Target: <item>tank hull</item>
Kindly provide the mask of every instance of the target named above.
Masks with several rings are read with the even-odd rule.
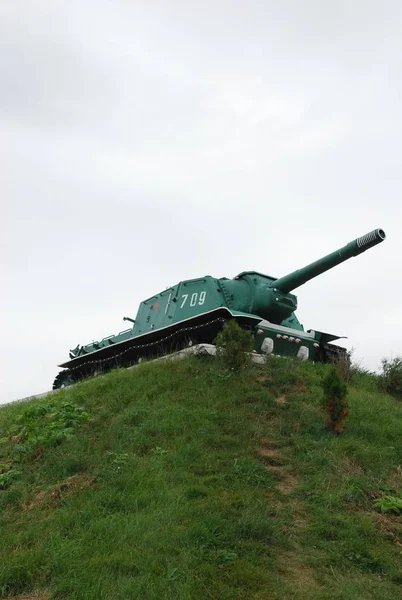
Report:
[[[227,320],[235,317],[241,326],[252,331],[261,319],[253,315],[234,313],[225,308],[221,307],[181,322],[122,341],[60,364],[65,370],[58,374],[53,385],[53,389],[66,386],[91,376],[109,371],[114,368],[124,368],[142,361],[171,353],[193,344],[202,343],[212,343],[216,336]]]
[[[254,352],[266,355],[272,354],[297,358],[304,360],[310,359],[319,362],[327,362],[335,357],[348,355],[346,349],[327,343],[331,339],[338,339],[338,336],[311,331],[307,332],[274,324],[263,320],[258,316],[229,310],[224,306],[197,316],[105,347],[86,355],[82,355],[58,365],[65,369],[58,374],[53,385],[53,389],[67,386],[89,377],[107,372],[114,368],[125,368],[142,361],[170,354],[189,346],[202,343],[212,343],[224,324],[230,319],[234,319],[244,328],[250,331],[253,339]]]

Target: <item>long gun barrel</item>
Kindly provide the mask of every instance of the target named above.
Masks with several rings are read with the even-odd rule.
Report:
[[[386,236],[382,229],[376,229],[361,237],[360,237],[341,248],[314,262],[306,266],[272,282],[272,287],[284,293],[288,293],[302,285],[306,282],[345,261],[364,252],[370,248],[384,241]]]

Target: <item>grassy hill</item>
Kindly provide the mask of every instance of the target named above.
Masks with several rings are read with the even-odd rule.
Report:
[[[402,587],[402,517],[377,510],[375,499],[402,493],[402,403],[378,391],[374,376],[356,375],[349,392],[350,418],[344,435],[336,436],[324,431],[320,380],[327,367],[277,358],[234,375],[219,370],[212,358],[191,358],[183,361],[144,364],[130,371],[117,371],[41,400],[0,408],[0,598],[41,599],[60,598],[94,600],[108,599],[323,600],[400,600]]]

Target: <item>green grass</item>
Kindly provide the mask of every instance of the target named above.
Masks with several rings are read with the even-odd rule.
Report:
[[[47,399],[1,407],[0,414],[0,546],[0,598],[43,592],[42,598],[94,599],[251,600],[329,600],[400,600],[402,580],[402,517],[381,513],[375,502],[382,497],[402,495],[402,403],[378,391],[371,375],[357,374],[349,394],[350,417],[345,432],[339,437],[325,431],[320,382],[327,367],[274,358],[264,367],[253,366],[237,375],[218,370],[213,359],[194,358],[183,361],[146,364],[77,385]],[[27,411],[33,405],[46,408]]]

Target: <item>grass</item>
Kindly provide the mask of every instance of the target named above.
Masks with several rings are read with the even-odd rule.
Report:
[[[378,391],[371,375],[357,374],[349,392],[350,417],[345,432],[339,437],[325,431],[320,382],[327,367],[275,358],[263,367],[252,366],[237,375],[218,370],[212,358],[194,358],[183,361],[144,364],[130,371],[117,371],[33,403],[8,405],[0,409],[0,492],[0,598],[21,598],[35,593],[38,599],[119,599],[313,600],[401,599],[402,516],[382,513],[376,506],[378,499],[402,495],[402,403]],[[29,436],[22,431],[27,420]]]

